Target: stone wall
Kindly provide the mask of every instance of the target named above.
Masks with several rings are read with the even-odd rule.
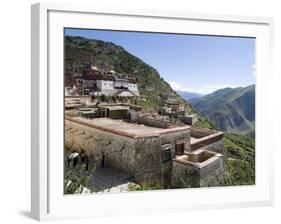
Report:
[[[201,138],[206,136],[211,135],[217,132],[218,131],[216,131],[209,129],[203,128],[192,126],[191,132],[191,136],[197,138]]]
[[[92,103],[92,99],[90,95],[87,96],[65,96],[65,102],[66,106],[68,104],[75,104],[75,102],[80,102],[82,106],[82,104],[88,105]]]
[[[191,137],[194,137],[193,142],[191,145],[191,150],[193,151],[200,148],[212,151],[223,154],[224,150],[224,136],[223,132],[216,131],[208,129],[206,129],[195,127],[193,126],[191,129]]]
[[[179,141],[186,141],[185,148],[190,149],[190,129],[180,131],[162,134],[158,136],[133,138],[120,135],[90,127],[83,124],[65,119],[65,147],[70,150],[72,149],[79,150],[84,149],[91,159],[100,165],[103,157],[104,159],[104,165],[121,170],[133,176],[137,182],[152,185],[156,185],[162,188],[171,186],[172,160],[163,163],[162,158],[162,146],[166,144],[171,144],[171,160],[175,155],[175,144]]]
[[[129,111],[129,116],[132,122],[138,123],[139,124],[143,124],[149,126],[161,128],[165,128],[163,129],[174,127],[175,125],[175,124],[169,121],[169,117],[167,116],[163,116],[156,114],[144,113],[137,111]]]
[[[221,156],[219,157],[218,157],[211,163],[206,166],[202,167],[200,170],[200,187],[219,186],[223,185],[224,181],[224,175],[225,169],[224,164],[224,160],[222,156]]]
[[[80,151],[82,149],[86,150],[86,152],[90,157],[95,162],[100,165],[103,157],[104,159],[105,166],[109,166],[126,172],[133,175],[135,173],[136,169],[135,152],[136,154],[136,140],[132,138],[126,137],[96,129],[76,122],[70,121],[66,119],[65,122],[65,147],[70,150],[73,149]]]
[[[123,110],[109,110],[109,112],[108,117],[114,119],[126,119],[128,116],[128,110],[121,109]]]
[[[150,126],[162,128],[168,128],[169,124],[168,121],[164,120],[165,119],[155,117],[155,118],[151,116],[139,114],[137,119],[137,123],[138,123]]]
[[[163,135],[160,136],[161,144],[162,145],[168,144],[172,144],[172,158],[176,157],[175,156],[175,146],[178,141],[180,141],[184,140],[185,144],[185,150],[187,150],[187,152],[190,148],[190,130],[183,130],[185,131],[170,133]]]
[[[104,166],[118,169],[132,175],[138,183],[144,183],[147,185],[157,186],[163,188],[172,188],[201,187],[221,185],[223,183],[224,169],[224,163],[223,156],[218,154],[205,162],[196,166],[183,164],[174,160],[163,161],[162,152],[164,145],[170,145],[171,149],[171,159],[175,158],[175,146],[177,142],[185,141],[185,152],[191,152],[190,137],[190,129],[167,133],[163,133],[159,136],[143,137],[137,137],[137,138],[120,135],[88,126],[77,122],[65,119],[65,148],[69,150],[75,149],[79,151],[83,148],[93,161],[100,166],[103,160]],[[224,146],[223,139],[205,146],[201,149],[222,153]]]
[[[224,139],[221,139],[221,140],[211,143],[201,148],[204,149],[215,152],[222,154],[224,154]]]
[[[189,165],[183,164],[175,160],[173,160],[172,183],[172,187],[175,188],[199,187],[219,186],[223,185],[224,175],[225,170],[223,156],[219,154],[216,156],[211,158],[207,165],[202,166],[198,165]]]
[[[197,114],[190,114],[192,115],[181,116],[180,119],[184,124],[193,125],[198,121],[198,117]]]
[[[172,148],[171,154],[172,152],[171,158],[174,158],[175,156],[175,151],[176,143],[182,141],[184,141],[185,147],[185,151],[189,151],[190,149],[190,130],[188,130],[184,131],[175,133],[171,133],[164,135],[160,136],[161,145],[170,144],[171,144]],[[164,187],[169,188],[171,188],[172,184],[172,179],[171,181],[172,175],[172,165],[173,167],[172,161],[170,161],[163,164],[162,162],[162,175],[163,179]]]
[[[172,161],[162,162],[162,145],[170,144],[172,148],[171,151],[171,158],[175,157],[175,145],[177,141],[184,140],[186,141],[186,147],[189,147],[190,137],[190,130],[186,130],[177,132],[164,134],[156,137],[142,138],[138,138],[136,146],[136,161],[137,167],[135,176],[137,180],[146,182],[146,183],[154,185],[155,184],[162,187],[168,187],[171,185]]]
[[[163,184],[162,174],[161,170],[162,166],[161,159],[161,144],[159,140],[159,137],[152,137],[148,138],[141,138],[137,139],[136,150],[136,167],[135,179],[140,182],[144,183],[147,185],[155,185],[157,184],[162,186]]]
[[[176,161],[173,161],[172,174],[172,182],[171,184],[173,188],[183,188],[200,187],[200,173],[199,169],[193,166],[182,164]]]

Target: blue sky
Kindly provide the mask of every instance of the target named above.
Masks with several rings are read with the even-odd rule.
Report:
[[[212,92],[220,88],[246,86],[255,83],[255,39],[251,38],[226,37],[210,36],[166,34],[135,32],[105,31],[99,30],[76,29],[65,29],[65,35],[80,36],[92,39],[97,39],[105,41],[109,41],[121,46],[131,53],[139,58],[159,71],[160,75],[169,83],[173,89],[177,90],[195,92],[205,94]]]

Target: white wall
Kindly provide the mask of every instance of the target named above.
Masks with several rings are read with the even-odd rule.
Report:
[[[102,90],[114,90],[114,82],[112,81],[105,80],[101,80],[102,86]]]
[[[0,166],[1,170],[0,199],[0,217],[1,223],[29,223],[34,222],[28,218],[30,205],[30,4],[36,2],[31,0],[7,0],[1,2],[0,14],[1,32],[0,36],[1,62],[1,84],[0,88],[2,97],[1,108],[1,159]],[[99,6],[135,8],[140,9],[154,9],[217,13],[276,17],[275,39],[276,73],[275,83],[272,87],[272,98],[270,98],[272,114],[276,117],[276,122],[272,126],[272,135],[275,142],[275,158],[281,158],[281,148],[277,143],[281,132],[277,125],[281,125],[280,118],[280,100],[278,96],[281,83],[280,76],[281,72],[279,67],[281,34],[281,10],[277,0],[214,0],[210,1],[198,0],[194,1],[186,0],[175,0],[171,1],[157,0],[148,0],[134,1],[133,5],[131,0],[80,0],[78,4],[94,4]],[[201,223],[236,223],[280,223],[281,219],[280,213],[281,209],[280,193],[281,185],[280,179],[281,163],[276,164],[276,205],[272,207],[268,207],[189,212],[185,214],[152,214],[148,216],[100,219],[98,223],[177,223]],[[71,2],[75,4],[76,0],[63,1],[58,0],[55,2]],[[93,223],[93,220],[83,220],[82,223]],[[13,79],[13,86],[5,85]],[[73,223],[78,221],[67,221],[58,223]],[[15,106],[13,99],[18,99]]]
[[[129,90],[133,92],[138,92],[138,88],[136,83],[129,83]]]

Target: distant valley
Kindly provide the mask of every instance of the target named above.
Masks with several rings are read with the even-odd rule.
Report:
[[[197,98],[189,99],[188,101],[197,112],[203,116],[206,117],[216,125],[216,127],[223,131],[234,133],[247,134],[254,138],[255,134],[255,85],[251,85],[246,87],[232,88],[226,88],[218,90],[210,94]]]
[[[191,100],[192,99],[196,99],[201,97],[205,95],[197,93],[192,92],[182,91],[177,91],[177,92],[181,97],[187,101]]]

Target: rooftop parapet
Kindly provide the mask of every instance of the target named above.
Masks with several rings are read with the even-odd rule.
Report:
[[[224,156],[223,155],[218,153],[203,149],[199,149],[195,151],[194,150],[191,154],[187,154],[180,156],[176,156],[174,160],[175,161],[182,164],[195,167],[199,169],[200,169],[208,165],[218,159]]]
[[[224,182],[224,174],[225,172],[223,155],[221,154],[204,149],[199,149],[189,154],[175,157],[173,161],[172,186],[175,188],[198,187],[221,186]]]
[[[195,150],[219,141],[223,139],[224,135],[224,133],[222,132],[209,129],[201,128],[193,126],[192,125],[191,132],[191,150],[193,151]]]

